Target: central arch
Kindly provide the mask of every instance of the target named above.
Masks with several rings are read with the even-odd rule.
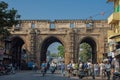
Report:
[[[55,42],[57,42],[63,45],[64,46],[62,42],[57,38],[53,36],[49,36],[51,37],[46,38],[42,43],[40,51],[40,62],[46,61],[46,53],[49,46],[50,45]]]
[[[96,63],[97,61],[97,47],[95,39],[91,37],[87,36],[88,37],[84,37],[83,40],[82,38],[80,44],[85,43],[87,43],[91,46],[92,50],[92,63]]]

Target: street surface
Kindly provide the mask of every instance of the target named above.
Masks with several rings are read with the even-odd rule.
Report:
[[[73,77],[69,78],[61,75],[60,73],[56,71],[55,74],[51,74],[49,71],[47,74],[45,74],[44,78],[41,74],[39,70],[39,72],[29,71],[18,71],[20,72],[16,72],[16,74],[4,75],[0,76],[0,80],[80,80],[78,77]],[[81,80],[92,80],[93,80],[92,77],[86,77]],[[99,77],[98,77],[94,80],[106,80],[107,79],[102,79]]]

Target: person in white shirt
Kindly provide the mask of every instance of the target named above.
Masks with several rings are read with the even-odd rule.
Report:
[[[82,62],[80,62],[79,65],[79,69],[81,72],[82,68]]]
[[[88,73],[87,73],[89,77],[91,75],[91,71],[92,65],[91,67],[91,62],[88,61],[87,63],[88,67],[87,66]]]
[[[50,68],[52,75],[55,71],[57,66],[55,62],[54,61],[50,64]]]
[[[72,67],[72,63],[70,61],[67,66],[68,76],[69,77],[73,76],[72,75],[72,69],[73,71]]]
[[[103,76],[101,77],[105,76],[105,65],[102,61],[99,65],[100,67],[100,76]]]
[[[118,72],[119,70],[119,63],[117,59],[115,57],[112,62],[112,66],[114,66],[113,69],[114,67],[114,72]]]

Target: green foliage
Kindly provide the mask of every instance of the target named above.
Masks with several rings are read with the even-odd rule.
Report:
[[[9,31],[7,29],[8,27],[12,27],[12,26],[17,24],[19,22],[16,20],[17,14],[17,10],[13,9],[15,8],[9,9],[8,8],[8,4],[6,2],[2,1],[0,3],[0,38],[1,40],[6,38],[6,37],[10,35]]]
[[[91,57],[91,46],[90,45],[86,43],[82,43],[80,47],[82,49],[79,54],[80,54],[79,57],[80,57],[82,61],[87,62]]]
[[[50,53],[50,56],[53,57],[58,57],[58,54],[54,53]]]
[[[61,46],[58,46],[57,50],[58,48],[58,56],[64,58],[64,46],[60,45]]]

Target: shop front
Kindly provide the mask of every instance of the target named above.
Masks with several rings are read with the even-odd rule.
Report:
[[[0,48],[0,63],[5,64],[9,64],[11,60],[11,55],[10,57],[7,53],[6,55],[4,48]]]
[[[117,60],[119,64],[119,72],[120,70],[120,48],[118,49],[116,49],[115,56],[115,57]]]

